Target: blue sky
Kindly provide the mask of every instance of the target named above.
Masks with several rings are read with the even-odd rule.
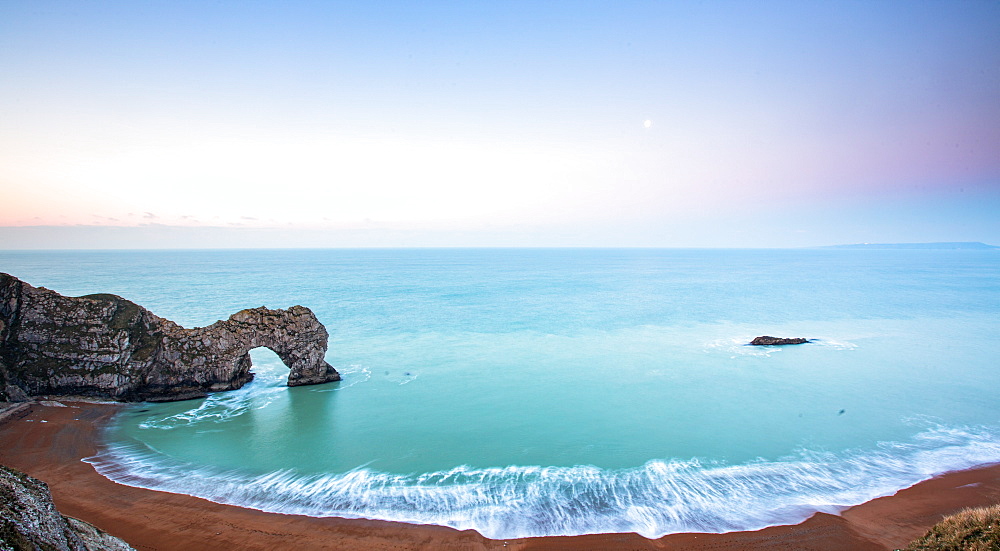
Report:
[[[855,242],[1000,240],[1000,4],[993,2],[281,2],[5,2],[0,7],[0,248],[31,247],[354,246],[799,246]]]

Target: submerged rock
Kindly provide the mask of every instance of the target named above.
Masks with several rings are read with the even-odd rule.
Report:
[[[328,332],[309,309],[301,306],[275,310],[262,307],[244,310],[206,327],[187,329],[155,315],[139,305],[115,295],[101,294],[72,298],[44,288],[36,288],[12,276],[0,273],[0,400],[22,400],[30,396],[53,395],[75,395],[126,401],[164,401],[203,397],[207,392],[236,389],[253,379],[249,350],[259,347],[271,348],[289,368],[288,386],[322,383],[339,380],[341,376],[324,359],[328,344]]]
[[[26,550],[91,551],[129,551],[134,549],[123,541],[102,531],[87,523],[70,517],[64,517],[57,511],[48,488],[44,482],[12,469],[0,465],[0,549]]]
[[[809,342],[808,339],[802,338],[780,338],[769,336],[760,336],[753,339],[750,343],[752,345],[784,345],[803,344]]]

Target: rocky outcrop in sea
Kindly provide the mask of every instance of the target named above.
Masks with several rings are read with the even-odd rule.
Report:
[[[770,336],[760,336],[753,339],[750,343],[750,345],[761,346],[785,345],[804,344],[810,341],[804,338],[781,338]]]
[[[261,307],[243,310],[206,327],[187,329],[121,297],[105,293],[72,298],[44,288],[36,288],[8,274],[0,273],[0,401],[22,401],[34,396],[82,396],[123,401],[165,401],[204,397],[208,392],[237,389],[252,380],[250,350],[259,347],[271,348],[289,368],[288,386],[322,383],[339,380],[341,376],[325,360],[329,334],[310,309],[298,305],[283,310]]]

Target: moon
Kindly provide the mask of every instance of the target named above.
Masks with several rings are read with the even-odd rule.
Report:
[[[652,121],[648,119],[647,119],[643,121],[643,126],[648,129],[649,127],[650,129],[652,125]]]

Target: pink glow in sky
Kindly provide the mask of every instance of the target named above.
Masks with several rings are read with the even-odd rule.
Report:
[[[0,7],[0,248],[39,247],[349,246],[792,246],[871,241],[1000,241],[1000,3],[825,2],[533,3],[398,3],[346,6],[307,2],[266,3],[257,5],[162,2],[43,3],[13,1]]]

